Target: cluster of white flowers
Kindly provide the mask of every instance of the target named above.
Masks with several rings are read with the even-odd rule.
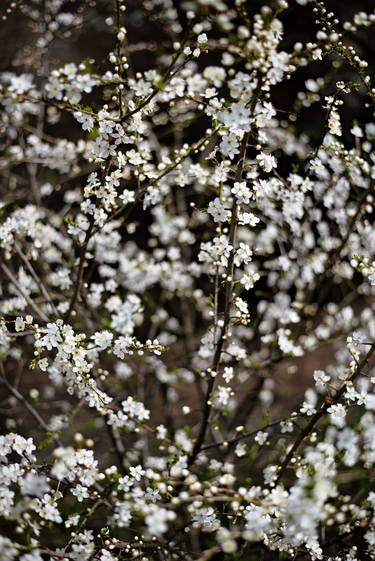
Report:
[[[367,69],[365,35],[372,32],[375,16],[362,11],[361,0],[350,21],[343,22],[320,0],[279,0],[259,2],[198,0],[96,3],[33,0],[9,3],[1,25],[22,14],[18,25],[27,27],[27,46],[20,43],[0,77],[0,404],[0,561],[128,561],[281,558],[297,560],[362,561],[375,558],[375,364],[375,232],[372,215],[375,196],[375,88]],[[295,42],[299,16],[312,23],[303,40]]]

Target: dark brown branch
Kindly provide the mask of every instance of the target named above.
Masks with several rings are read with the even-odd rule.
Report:
[[[281,465],[276,482],[277,484],[281,479],[294,455],[306,437],[309,436],[319,421],[327,412],[330,406],[338,403],[345,392],[348,382],[353,382],[360,374],[365,365],[368,363],[375,350],[375,344],[373,344],[366,355],[358,365],[354,373],[342,385],[333,398],[326,399],[319,410],[313,415],[310,421],[300,433],[290,449]]]

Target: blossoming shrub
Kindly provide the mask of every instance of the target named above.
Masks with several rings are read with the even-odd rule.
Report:
[[[375,180],[373,88],[366,61],[357,53],[355,37],[375,23],[375,16],[360,11],[343,23],[321,3],[266,1],[260,7],[242,2],[192,0],[180,6],[167,0],[141,3],[74,2],[37,0],[9,3],[2,26],[16,20],[30,28],[28,49],[14,53],[14,65],[1,75],[0,343],[1,413],[8,416],[0,440],[0,561],[220,560],[299,559],[365,560],[375,557],[375,401],[373,365],[374,340],[375,235],[372,218]],[[66,61],[69,46],[95,19],[98,60]],[[316,30],[306,43],[283,34],[283,22],[299,27],[292,13],[297,8],[301,17],[315,20]],[[127,34],[127,24],[141,17],[151,37]],[[318,357],[320,369],[312,369],[310,356]],[[280,385],[286,386],[287,399],[280,399]],[[105,53],[100,37],[112,45]]]

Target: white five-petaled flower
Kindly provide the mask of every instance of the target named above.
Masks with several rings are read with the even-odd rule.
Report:
[[[260,166],[265,172],[270,173],[274,167],[275,169],[277,165],[277,163],[276,158],[271,154],[260,152],[262,153],[258,154],[256,158]]]
[[[231,213],[231,211],[227,210],[223,205],[218,197],[209,203],[208,210],[209,214],[212,216],[214,221],[217,222],[225,222],[230,219]]]

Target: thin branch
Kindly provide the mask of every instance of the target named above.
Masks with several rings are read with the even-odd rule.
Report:
[[[210,401],[215,381],[215,376],[220,365],[221,357],[228,330],[230,319],[230,311],[232,302],[234,281],[234,260],[236,251],[235,246],[238,222],[238,207],[236,197],[233,197],[229,235],[229,243],[232,248],[228,261],[227,272],[227,282],[225,292],[225,298],[223,324],[221,328],[219,338],[216,346],[211,368],[214,374],[209,378],[206,392],[203,416],[198,435],[194,445],[192,453],[188,460],[188,466],[190,467],[194,464],[203,444],[207,430],[209,419],[211,412],[212,406]],[[240,181],[243,173],[246,157],[247,145],[251,134],[253,131],[252,129],[244,135],[237,164],[237,168],[235,181]],[[253,114],[260,93],[262,82],[259,76],[257,87],[254,93],[250,106],[250,113]]]
[[[338,403],[345,392],[348,382],[352,382],[360,375],[363,368],[368,362],[375,350],[375,342],[366,355],[358,365],[354,373],[342,385],[333,398],[325,400],[321,407],[313,416],[310,421],[300,433],[290,449],[281,465],[276,482],[277,484],[281,479],[294,455],[304,440],[313,430],[319,421],[327,412],[330,406]]]
[[[50,297],[46,288],[44,284],[40,278],[35,271],[26,255],[23,252],[19,244],[15,242],[15,248],[18,254],[21,258],[23,262],[32,276],[34,280],[38,285],[41,292],[45,299],[49,302],[52,307],[54,311],[55,315],[57,315],[57,311],[53,302]]]
[[[41,309],[30,297],[24,290],[19,283],[5,263],[0,263],[0,266],[3,271],[12,284],[13,284],[24,298],[29,305],[34,311],[43,321],[48,322],[49,318]]]
[[[38,412],[28,400],[15,388],[10,384],[6,377],[4,367],[2,363],[0,363],[0,367],[1,373],[0,382],[4,384],[15,398],[22,403],[37,422],[43,430],[44,429],[47,433],[50,433],[50,430],[44,420]],[[62,444],[60,440],[56,435],[52,434],[52,438],[56,444],[60,445]]]

